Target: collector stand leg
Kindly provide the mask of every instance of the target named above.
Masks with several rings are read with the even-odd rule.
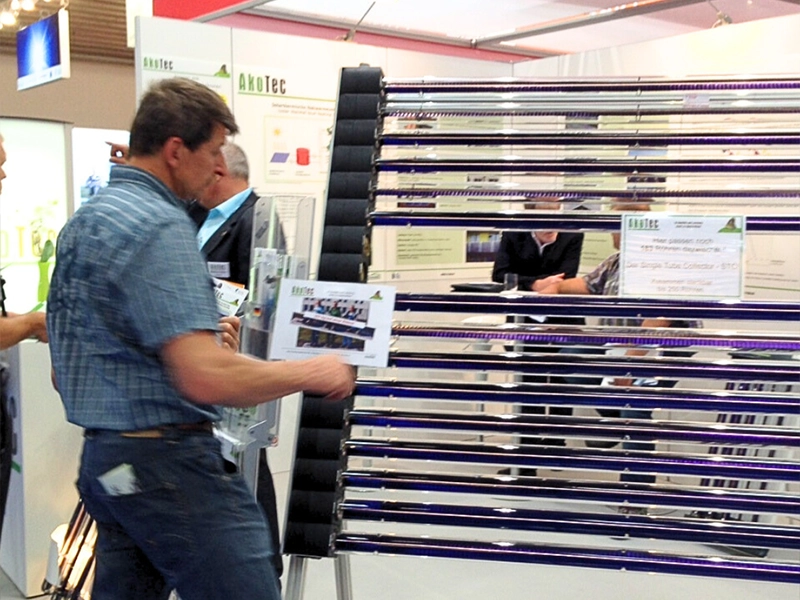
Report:
[[[349,555],[337,555],[334,559],[334,563],[336,584],[337,600],[352,600],[352,586],[349,559]]]
[[[305,580],[306,564],[307,558],[295,555],[291,555],[290,560],[284,597],[285,600],[302,600]]]

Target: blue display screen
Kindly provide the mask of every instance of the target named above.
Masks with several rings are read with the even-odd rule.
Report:
[[[66,36],[68,42],[68,30],[66,14],[60,11],[32,24],[17,32],[17,46],[18,90],[24,89],[69,76],[68,56],[62,56],[62,49],[64,45],[61,37]],[[64,61],[68,65],[64,69]]]

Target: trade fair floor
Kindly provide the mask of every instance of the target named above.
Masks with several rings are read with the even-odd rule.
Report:
[[[355,554],[349,556],[354,600],[483,600],[499,598],[503,600],[739,600],[799,600],[800,586],[733,579],[695,577],[609,570],[431,558]],[[305,560],[306,576],[302,600],[336,600],[334,559]],[[608,539],[602,543],[635,551],[643,551],[661,546],[652,540]],[[0,600],[18,600],[24,597],[0,570]],[[771,559],[789,562],[800,561],[800,550],[771,550]],[[725,554],[703,545],[685,543],[682,550],[721,556]],[[591,536],[579,536],[573,539],[576,543],[590,545],[599,541]],[[545,534],[549,542],[565,541],[557,534]],[[287,558],[283,581],[286,586],[289,562]],[[415,534],[414,528],[410,527],[399,533]]]
[[[572,569],[556,567],[401,557],[358,556],[351,556],[353,600],[486,600],[492,598],[507,600],[581,600],[797,600],[800,592],[796,586],[733,580],[670,576],[591,569]],[[308,561],[303,600],[335,600],[334,566],[331,560]],[[23,597],[0,570],[0,600],[19,600]]]

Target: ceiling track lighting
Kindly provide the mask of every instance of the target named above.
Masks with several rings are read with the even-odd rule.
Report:
[[[351,29],[347,31],[345,35],[340,38],[343,41],[349,42],[354,40],[356,33],[358,28],[364,20],[375,5],[377,1],[373,1],[355,25]]]
[[[707,0],[708,4],[713,8],[716,13],[716,21],[712,24],[711,28],[716,28],[721,26],[728,25],[733,23],[732,18],[727,14],[718,9],[712,0]]]
[[[69,4],[69,0],[0,0],[0,29],[7,27],[14,27],[19,25],[19,17],[21,13],[39,11],[46,14],[52,13],[55,7],[62,8],[67,8]]]

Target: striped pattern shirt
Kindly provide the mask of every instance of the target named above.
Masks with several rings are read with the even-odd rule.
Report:
[[[187,214],[183,203],[156,177],[130,165],[113,167],[109,185],[77,211],[59,234],[56,261],[48,301],[48,327],[51,355],[57,382],[69,421],[87,429],[136,430],[165,425],[219,419],[218,409],[192,403],[174,388],[159,353],[165,342],[189,332],[218,329],[218,317],[210,278],[197,247],[195,226]]]

